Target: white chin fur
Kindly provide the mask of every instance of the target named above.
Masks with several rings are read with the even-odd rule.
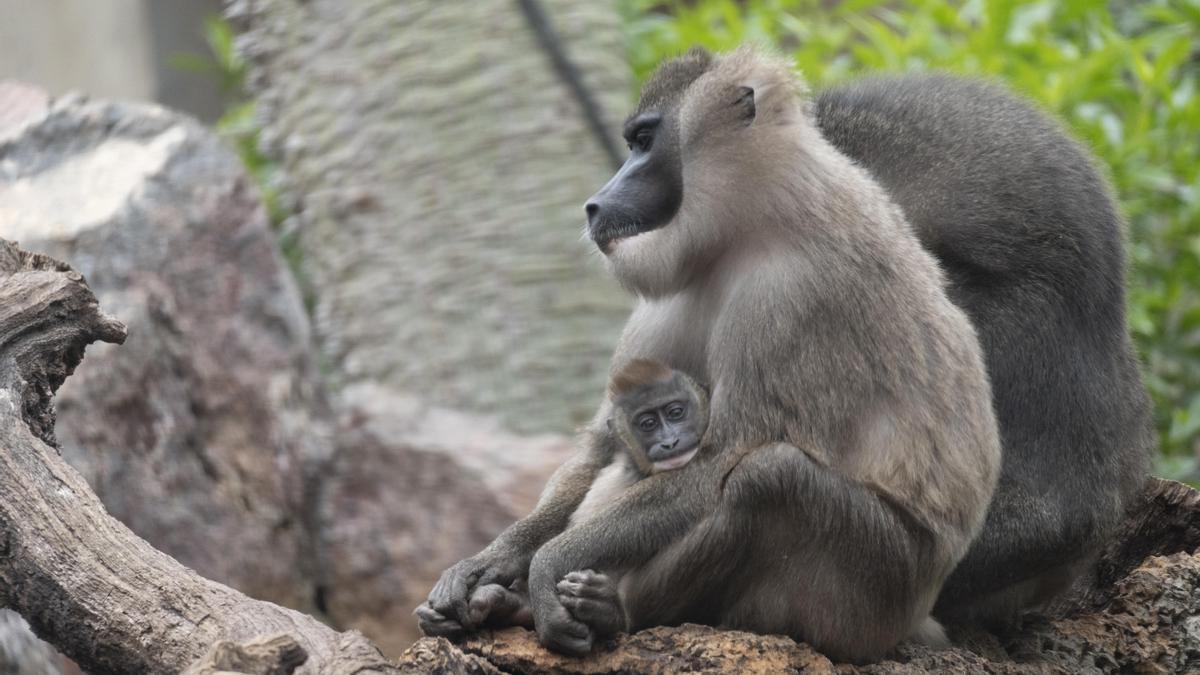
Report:
[[[669,293],[677,281],[675,253],[670,229],[678,226],[675,222],[661,228],[619,240],[613,244],[605,259],[609,270],[622,285],[631,291],[645,296],[654,297]]]
[[[679,468],[687,464],[696,454],[699,448],[697,447],[685,453],[663,461],[655,462],[652,465],[655,471],[665,471]]]

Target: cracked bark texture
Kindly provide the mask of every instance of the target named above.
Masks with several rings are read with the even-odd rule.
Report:
[[[602,393],[610,351],[631,305],[581,239],[584,200],[604,183],[613,168],[513,0],[480,0],[467,3],[436,0],[235,0],[226,11],[241,31],[238,48],[248,61],[267,153],[282,163],[284,203],[294,215],[303,270],[316,301],[315,324],[320,348],[339,384],[375,382],[455,410],[497,414],[509,428],[519,432],[568,431],[590,417]],[[633,91],[615,2],[543,1],[568,53],[601,104],[614,135]]]

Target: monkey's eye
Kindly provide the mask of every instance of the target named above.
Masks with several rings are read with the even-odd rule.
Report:
[[[666,416],[668,420],[673,421],[681,420],[685,414],[685,408],[681,405],[677,404],[671,406],[667,409]]]
[[[650,432],[655,430],[658,426],[658,421],[656,417],[652,415],[645,415],[638,419],[637,423],[640,430],[644,432]]]
[[[642,152],[648,152],[652,146],[653,140],[653,131],[647,128],[643,128],[636,133],[630,146],[630,150],[636,149]]]

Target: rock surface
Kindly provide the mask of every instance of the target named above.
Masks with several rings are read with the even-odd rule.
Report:
[[[426,598],[443,569],[481,549],[529,507],[520,508],[521,490],[515,490],[506,498],[505,486],[488,481],[488,476],[513,476],[500,465],[492,472],[472,471],[472,461],[486,460],[488,453],[477,453],[487,437],[473,444],[469,437],[488,432],[486,421],[444,411],[433,413],[413,400],[396,398],[374,387],[358,388],[347,398],[340,399],[336,458],[326,470],[319,513],[319,548],[323,557],[322,609],[338,627],[359,629],[392,656],[397,656],[419,636],[412,610]],[[553,464],[547,464],[541,475],[528,481],[539,490]],[[438,451],[457,446],[455,456]],[[466,460],[461,465],[450,456]]]
[[[85,276],[103,305],[127,323],[131,337],[120,350],[103,344],[88,351],[89,366],[70,380],[57,397],[58,435],[65,457],[84,474],[111,513],[155,545],[210,578],[222,581],[260,597],[301,609],[311,607],[313,580],[311,541],[306,520],[306,471],[329,456],[332,446],[306,318],[297,290],[279,255],[258,196],[235,155],[210,132],[188,118],[154,106],[96,102],[72,96],[46,105],[36,118],[25,114],[20,131],[0,144],[0,234],[71,264]]]

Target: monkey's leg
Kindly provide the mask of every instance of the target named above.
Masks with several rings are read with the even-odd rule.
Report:
[[[1021,609],[1040,604],[1062,591],[1097,552],[1096,532],[1101,529],[1092,514],[1070,511],[1058,493],[1038,494],[1003,479],[989,510],[983,530],[948,579],[937,601],[934,613],[948,622],[980,623],[994,630],[1002,630],[1014,623]]]
[[[904,512],[868,488],[816,463],[794,446],[779,444],[751,451],[728,476],[722,498],[714,513],[630,577],[625,599],[632,629],[691,621],[764,633],[780,633],[804,640],[831,657],[857,662],[879,658],[903,639],[928,613],[940,584],[954,561],[939,553],[935,536],[915,523]]]
[[[588,432],[580,452],[554,473],[533,512],[508,528],[480,553],[464,560],[444,571],[425,603],[416,609],[419,627],[426,635],[453,637],[480,627],[492,611],[491,601],[496,600],[495,612],[506,612],[510,604],[504,595],[493,594],[473,601],[475,590],[493,583],[506,587],[527,577],[531,560],[539,547],[565,529],[573,512],[586,494],[597,473],[610,462],[618,448],[611,434],[605,429]]]
[[[583,654],[589,652],[597,631],[572,615],[559,598],[558,582],[571,572],[587,569],[628,569],[638,567],[672,542],[680,538],[714,506],[719,489],[718,459],[700,457],[680,469],[651,476],[632,485],[616,499],[586,521],[563,532],[538,550],[530,566],[529,589],[536,630],[543,645],[562,653]]]

